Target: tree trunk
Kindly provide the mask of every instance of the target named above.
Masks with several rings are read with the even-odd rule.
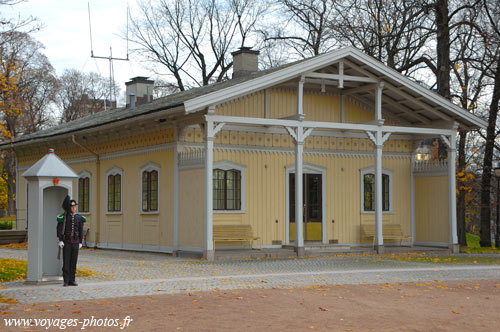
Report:
[[[437,93],[449,100],[450,98],[450,73],[451,69],[450,54],[450,34],[449,19],[448,0],[438,0],[435,5],[436,7],[437,42]]]
[[[457,203],[457,228],[459,245],[462,247],[467,247],[466,236],[466,206],[465,199],[466,195],[466,191],[460,186]],[[466,141],[467,135],[467,131],[460,130],[459,135],[458,158],[458,172],[465,174],[466,165],[465,150]]]
[[[481,224],[480,233],[480,243],[481,247],[491,247],[491,230],[490,226],[491,214],[491,187],[492,165],[493,154],[495,138],[496,126],[500,96],[500,57],[497,61],[493,93],[489,114],[487,132],[484,156],[483,165],[483,171],[481,185],[481,213],[480,220]]]
[[[15,155],[14,151],[10,150],[5,153],[4,158],[4,170],[7,174],[7,183],[8,205],[8,209],[7,211],[9,217],[16,214],[15,198],[16,192],[16,186],[15,181],[16,177],[15,160]]]

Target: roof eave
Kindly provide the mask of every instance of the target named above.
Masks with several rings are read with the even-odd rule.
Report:
[[[211,105],[217,104],[284,82],[300,74],[326,66],[336,62],[343,58],[350,56],[369,65],[378,72],[420,94],[459,117],[465,123],[467,128],[481,128],[485,129],[487,126],[487,122],[479,118],[455,105],[448,100],[432,91],[425,88],[373,58],[352,47],[348,47],[340,50],[318,56],[311,59],[253,79],[198,97],[189,100],[185,102],[185,113],[192,113],[203,109]]]

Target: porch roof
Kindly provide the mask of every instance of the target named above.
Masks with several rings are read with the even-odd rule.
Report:
[[[375,105],[375,83],[384,82],[382,115],[397,124],[408,126],[433,127],[433,123],[440,121],[448,123],[457,122],[463,129],[486,128],[487,122],[455,105],[445,98],[413,81],[369,56],[353,48],[344,48],[293,63],[230,80],[192,89],[154,100],[150,103],[139,105],[134,109],[120,108],[98,113],[63,124],[20,137],[12,142],[0,143],[0,149],[60,138],[74,134],[101,130],[105,127],[117,127],[130,120],[140,117],[161,117],[178,118],[184,115],[201,111],[212,105],[225,102],[253,92],[276,86],[295,86],[300,77],[306,77],[305,88],[318,90],[325,83],[328,91],[346,94],[369,106]],[[339,87],[338,77],[341,69],[346,80],[343,87]],[[365,77],[362,81],[349,81],[349,77]],[[320,77],[332,77],[331,79],[315,78]]]

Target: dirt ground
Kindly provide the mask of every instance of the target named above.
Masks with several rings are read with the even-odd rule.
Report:
[[[0,331],[61,331],[61,327],[37,327],[23,328],[5,327],[5,318],[60,318],[80,319],[78,327],[65,328],[71,331],[81,331],[85,319],[92,324],[102,324],[94,327],[87,326],[84,330],[97,331],[117,331],[121,329],[132,331],[324,331],[499,331],[500,317],[500,280],[486,281],[427,282],[400,284],[315,286],[295,289],[262,289],[204,292],[78,301],[29,304],[14,304],[1,308]],[[127,315],[133,319],[129,326],[121,325]],[[116,327],[103,327],[116,324]]]

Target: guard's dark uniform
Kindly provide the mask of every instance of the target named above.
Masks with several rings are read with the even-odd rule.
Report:
[[[86,218],[75,213],[73,215],[68,211],[57,216],[57,236],[59,240],[64,242],[63,253],[63,269],[62,267],[64,283],[66,285],[75,284],[75,276],[79,247],[83,240],[83,223],[86,222]],[[65,230],[63,232],[63,226],[65,216],[66,220]]]

